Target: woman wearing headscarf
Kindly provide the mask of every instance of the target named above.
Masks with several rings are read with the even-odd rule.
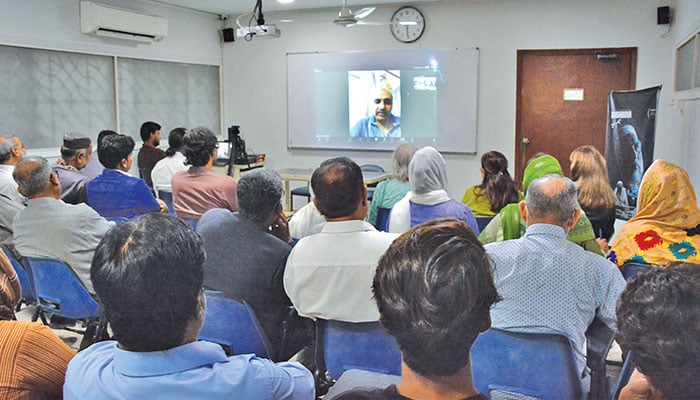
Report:
[[[424,222],[444,217],[454,217],[464,220],[475,233],[479,232],[476,220],[470,208],[463,204],[450,198],[445,190],[447,183],[446,164],[441,154],[432,147],[424,147],[415,153],[409,165],[409,181],[411,189],[402,200],[396,203],[392,209],[389,220],[389,232],[402,233],[414,226]]]
[[[5,253],[0,250],[0,399],[28,399],[61,398],[67,363],[76,354],[48,327],[40,324],[15,320],[14,310],[21,298],[20,286],[16,274]]]
[[[416,147],[410,144],[402,144],[395,149],[392,158],[392,178],[379,183],[375,189],[366,220],[375,226],[379,208],[387,208],[391,209],[397,202],[403,198],[410,189],[408,173],[409,164],[413,156],[416,151]]]
[[[645,173],[641,182],[637,207],[637,214],[623,225],[615,239],[608,258],[619,266],[629,261],[664,266],[675,261],[694,263],[700,263],[700,210],[697,205],[696,195],[686,171],[675,165],[662,160],[656,160]]]
[[[491,221],[483,230],[479,236],[479,240],[484,244],[488,243],[520,238],[524,235],[526,228],[526,221],[522,220],[517,202],[505,206]],[[525,169],[523,177],[523,193],[526,197],[528,185],[536,179],[549,175],[563,176],[563,171],[558,161],[553,156],[544,154],[531,160]],[[591,223],[582,210],[578,223],[568,233],[568,240],[578,244],[587,250],[603,255],[600,245],[596,242],[594,233]]]

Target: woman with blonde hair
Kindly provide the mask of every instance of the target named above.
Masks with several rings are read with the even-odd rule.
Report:
[[[522,198],[508,170],[508,162],[505,156],[501,153],[497,151],[488,151],[481,156],[481,166],[482,180],[481,184],[467,188],[461,202],[470,207],[473,212],[476,216],[495,216],[505,205],[517,202]]]
[[[379,208],[386,208],[391,209],[397,202],[403,198],[410,189],[408,173],[409,164],[417,148],[410,144],[402,144],[395,149],[392,156],[392,178],[381,182],[377,186],[374,192],[370,208],[366,220],[371,224],[376,225]]]
[[[614,232],[615,214],[615,194],[610,185],[604,157],[594,146],[585,145],[575,148],[570,155],[570,165],[571,177],[577,189],[579,204],[590,220],[597,238],[602,238],[609,240]]]

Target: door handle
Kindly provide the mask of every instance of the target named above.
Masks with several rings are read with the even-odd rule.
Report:
[[[527,147],[529,146],[530,142],[529,138],[525,137],[524,136],[521,140],[520,152],[521,152],[520,158],[521,162],[521,170],[523,170],[524,172],[525,165],[527,161],[526,157],[527,151]]]

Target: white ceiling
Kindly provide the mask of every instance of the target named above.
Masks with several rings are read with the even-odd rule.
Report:
[[[174,5],[205,12],[221,15],[231,15],[251,13],[257,0],[151,0],[155,2]],[[276,11],[329,8],[338,7],[342,7],[342,0],[296,0],[289,4],[281,4],[274,0],[263,0],[263,13],[270,11]],[[443,1],[445,0],[421,0],[417,1],[403,0],[347,0],[349,7],[354,10],[367,6],[385,4],[395,4],[399,3],[412,4]]]

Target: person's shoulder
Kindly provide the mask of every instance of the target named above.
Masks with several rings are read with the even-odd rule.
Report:
[[[205,230],[213,228],[218,227],[223,223],[230,224],[235,224],[239,222],[239,218],[234,213],[227,209],[219,208],[214,208],[205,212],[201,217],[198,222],[197,227],[197,231],[200,232],[200,227]]]
[[[109,340],[92,344],[87,348],[77,353],[75,357],[72,358],[68,365],[66,382],[68,382],[68,374],[73,373],[75,377],[79,377],[83,376],[83,371],[92,371],[95,365],[100,364],[105,364],[111,361],[117,348],[117,342],[113,340]]]

